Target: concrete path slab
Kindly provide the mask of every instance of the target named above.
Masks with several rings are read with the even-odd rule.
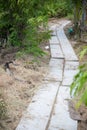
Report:
[[[45,76],[45,80],[50,81],[62,81],[63,75],[63,74],[64,60],[62,59],[57,59],[51,58],[50,62],[49,63],[49,68],[46,78]]]
[[[65,85],[70,86],[72,84],[74,76],[78,73],[78,70],[64,70],[64,75],[62,85]]]
[[[62,20],[60,21],[59,22],[60,26],[59,27],[63,29],[67,24],[71,23],[71,21],[67,20]]]
[[[59,44],[59,40],[58,40],[57,36],[52,36],[50,40],[49,39],[50,44],[56,45],[54,44]]]
[[[58,69],[62,69],[63,71],[64,63],[64,59],[57,59],[51,58],[49,64],[50,67],[55,67],[53,68],[57,67]]]
[[[65,70],[77,70],[79,65],[79,62],[71,61],[65,61]]]
[[[64,58],[60,45],[50,45],[51,55],[52,58],[63,59]]]
[[[59,90],[59,91],[56,104],[55,105],[53,115],[50,123],[49,126],[48,130],[77,130],[77,122],[72,120],[69,115],[68,106],[67,99],[68,99],[70,95],[69,94],[69,88],[61,86]]]
[[[46,126],[48,122],[49,118],[52,108],[52,107],[54,104],[55,97],[58,91],[60,83],[58,82],[45,82],[41,87],[41,88],[34,97],[25,114],[21,120],[17,128],[15,129],[18,130],[45,130]]]
[[[71,45],[66,37],[64,32],[63,29],[59,29],[57,32],[57,35],[59,39],[61,47],[63,51],[64,57],[65,55],[65,60],[72,61],[78,61],[78,59]]]
[[[45,79],[45,80],[50,81],[62,81],[63,75],[63,70],[58,68],[58,67],[53,68],[55,67],[51,67],[50,66],[49,71]]]

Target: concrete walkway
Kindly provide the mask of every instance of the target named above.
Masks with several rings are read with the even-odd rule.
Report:
[[[49,69],[48,73],[46,76],[41,87],[38,91],[36,95],[34,96],[32,101],[28,107],[19,124],[16,129],[17,130],[77,130],[77,122],[71,119],[69,115],[68,108],[67,98],[68,100],[70,97],[69,92],[70,84],[72,83],[74,75],[76,74],[78,70],[77,69],[79,64],[77,56],[76,56],[72,47],[65,35],[63,29],[63,27],[69,23],[70,22],[66,20],[60,22],[59,25],[55,24],[49,28],[53,31],[52,36],[49,42],[50,42],[51,60],[50,58]]]

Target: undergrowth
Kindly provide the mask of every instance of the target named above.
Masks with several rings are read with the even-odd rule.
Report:
[[[42,50],[40,50],[39,45],[40,44],[44,41],[48,40],[50,37],[50,33],[48,30],[47,26],[47,22],[49,17],[65,17],[71,10],[68,5],[67,0],[43,0],[45,1],[37,0],[38,1],[34,0],[31,1],[25,0],[20,1],[22,0],[15,1],[17,0],[11,1],[7,0],[7,2],[4,1],[6,0],[1,0],[0,5],[0,46],[4,47],[17,46],[21,48],[22,48],[26,49],[24,50],[35,55],[35,53],[37,54],[36,55],[40,53],[42,55],[44,54]],[[37,52],[33,52],[36,51],[38,51]]]
[[[84,64],[83,62],[83,65],[79,66],[79,71],[77,75],[75,77],[73,82],[71,86],[71,91],[70,92],[73,97],[74,99],[75,97],[75,101],[77,98],[77,107],[80,107],[81,104],[85,104],[87,107],[87,59]],[[81,61],[84,56],[85,55],[87,54],[87,46],[85,46],[81,52],[80,55],[80,59]]]

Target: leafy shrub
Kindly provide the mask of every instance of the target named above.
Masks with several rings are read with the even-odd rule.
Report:
[[[25,46],[30,47],[30,48],[35,46],[36,48],[38,43],[38,45],[45,40],[49,39],[50,35],[49,36],[50,32],[47,29],[47,17],[57,16],[60,17],[67,15],[68,11],[68,5],[67,5],[65,0],[43,0],[45,1],[37,0],[38,1],[34,0],[31,1],[27,0],[7,0],[5,3],[5,0],[1,0],[0,5],[0,38],[2,39],[6,39],[7,45],[10,46],[18,46],[26,48]],[[43,26],[44,30],[42,29],[44,31],[41,31],[41,28],[39,28]],[[33,48],[32,50],[34,50]]]
[[[26,1],[24,0],[20,1],[22,0],[16,1],[17,0],[11,1],[7,0],[7,2],[1,0],[0,9],[0,34],[2,34],[2,39],[7,39],[7,42],[8,46],[17,46],[24,47],[26,49],[28,47],[33,47],[34,49],[34,45],[36,48],[45,38],[45,40],[49,39],[49,34],[50,34],[48,30],[47,29],[47,17],[46,17],[42,15],[42,11],[44,6],[45,1],[43,2],[39,0],[38,1],[32,0],[31,2],[27,0]],[[40,26],[44,27],[44,30],[42,31],[41,32]]]
[[[75,77],[73,82],[71,86],[71,92],[70,92],[72,96],[76,97],[74,98],[78,100],[78,104],[77,102],[78,108],[83,102],[87,107],[87,61],[85,61],[85,63],[81,66],[79,68],[79,72]],[[87,45],[83,50],[82,52],[81,50],[81,55],[80,53],[81,59],[86,53],[87,55]]]
[[[18,34],[17,30],[13,29],[10,29],[11,31],[10,35],[9,33],[8,41],[8,45],[9,45],[12,46],[10,45],[15,46],[21,46],[21,42],[18,36]]]
[[[32,18],[28,20],[28,25],[29,25],[26,30],[27,34],[26,32],[26,37],[24,41],[22,42],[24,42],[23,45],[24,43],[23,51],[25,51],[25,53],[30,53],[34,55],[34,56],[37,55],[35,56],[40,56],[44,54],[45,54],[40,48],[40,46],[39,48],[40,43],[47,41],[50,37],[50,32],[47,28],[47,17],[43,16],[39,16],[36,18]]]
[[[44,13],[46,14],[50,17],[63,17],[67,15],[67,14],[71,12],[71,11],[66,1],[64,0],[60,1],[62,0],[55,0],[51,2],[49,0],[46,4],[45,2],[44,9]]]
[[[83,65],[85,66],[81,66],[80,69],[79,73],[75,76],[74,80],[71,86],[71,94],[76,97],[79,101],[80,102],[78,102],[80,106],[82,102],[83,103],[86,105],[87,105],[87,85],[86,87],[87,83],[87,69],[86,68],[87,66]]]

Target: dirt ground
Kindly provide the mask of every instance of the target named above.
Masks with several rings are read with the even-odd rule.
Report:
[[[6,116],[1,120],[0,121],[0,130],[15,130],[15,129],[17,126],[23,113],[24,112],[31,101],[32,98],[35,93],[39,88],[43,80],[45,75],[46,75],[48,69],[48,65],[50,57],[50,53],[49,49],[45,49],[46,46],[50,46],[49,45],[48,41],[47,43],[42,44],[41,47],[46,53],[47,51],[47,55],[45,55],[42,57],[36,58],[31,55],[27,55],[22,57],[23,58],[16,59],[14,60],[15,55],[15,51],[13,51],[10,53],[6,53],[6,49],[4,54],[4,50],[2,50],[4,55],[2,59],[2,53],[0,53],[0,90],[0,101],[3,100],[5,101],[6,107],[7,113],[6,111]],[[5,63],[10,61],[11,59],[13,62],[14,63],[10,64],[10,71],[7,69],[5,72],[4,67]]]

